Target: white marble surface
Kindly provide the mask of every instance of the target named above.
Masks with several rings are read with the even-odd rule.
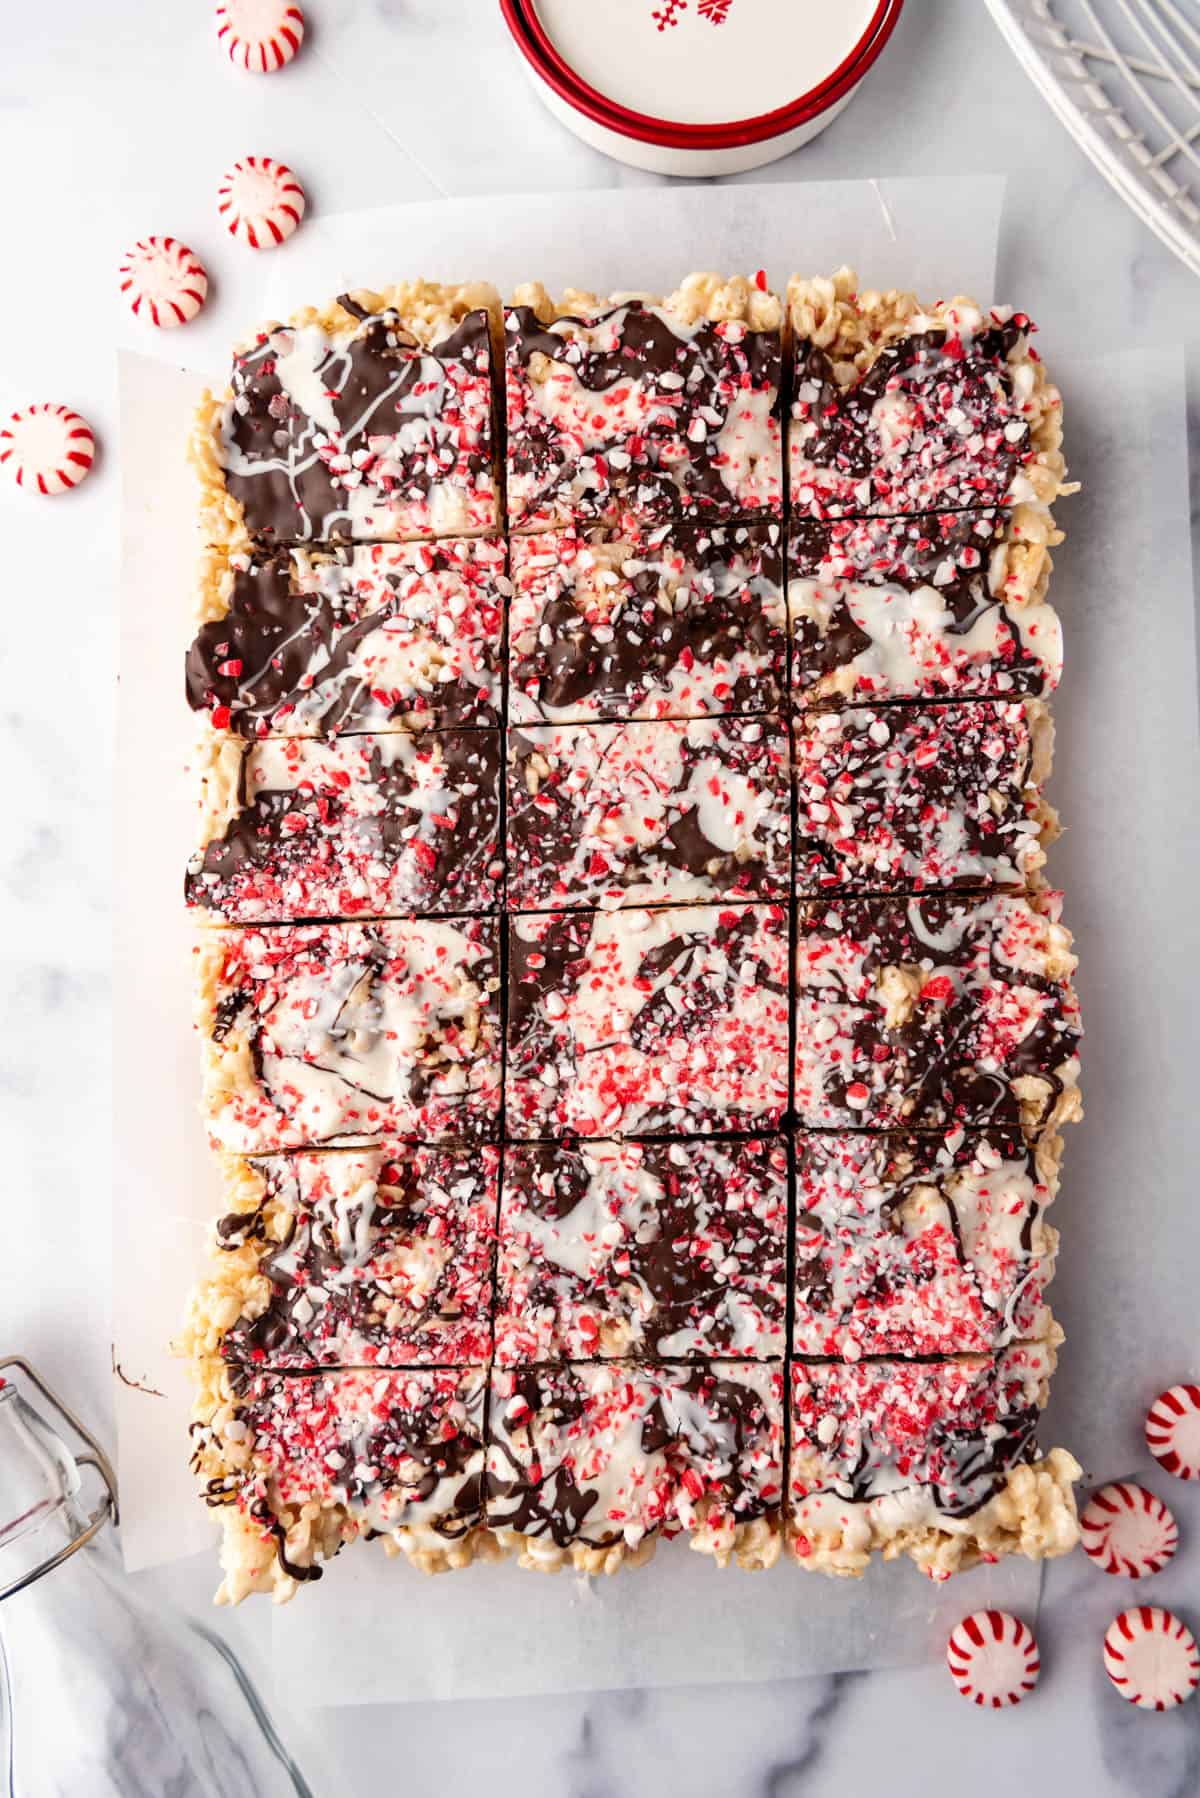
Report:
[[[8,1174],[0,1349],[27,1352],[104,1431],[110,1416],[108,1282],[108,893],[117,482],[113,347],[148,344],[115,295],[114,267],[125,244],[152,230],[183,236],[208,262],[215,293],[195,338],[213,355],[251,315],[260,269],[218,236],[211,203],[216,176],[237,156],[257,149],[291,162],[321,212],[448,194],[651,183],[583,148],[550,121],[521,77],[492,0],[312,0],[310,45],[284,77],[240,78],[214,53],[208,0],[61,0],[52,8],[0,6],[0,142],[6,279],[0,285],[0,413],[33,398],[62,398],[89,416],[110,451],[83,491],[51,507],[0,487],[5,576],[0,755],[4,757],[7,841],[0,878],[0,1113]],[[1140,1716],[1114,1698],[1098,1665],[1099,1629],[1132,1592],[1077,1558],[1050,1570],[1040,1629],[1046,1671],[1036,1701],[1001,1719],[967,1711],[939,1668],[734,1688],[314,1713],[319,1667],[306,1691],[272,1691],[262,1612],[205,1613],[211,1567],[192,1561],[128,1582],[107,1563],[77,1580],[72,1569],[6,1607],[2,1624],[16,1673],[16,1791],[26,1798],[159,1794],[343,1793],[397,1784],[590,1798],[687,1791],[697,1798],[886,1790],[900,1798],[966,1787],[980,1798],[1045,1784],[1064,1794],[1184,1798],[1200,1789],[1200,1703],[1163,1720]],[[1011,190],[1001,243],[1000,290],[1039,318],[1046,347],[1200,340],[1200,287],[1123,207],[1066,137],[1010,58],[977,0],[910,0],[891,47],[856,103],[818,142],[752,180],[977,170],[1007,172]],[[1195,1607],[1200,1581],[1200,1493],[1153,1479],[1176,1507],[1192,1548],[1162,1585],[1161,1601]],[[192,1615],[244,1660],[306,1785],[283,1768],[217,1648],[184,1628]],[[1200,435],[1193,428],[1193,496],[1200,478]]]

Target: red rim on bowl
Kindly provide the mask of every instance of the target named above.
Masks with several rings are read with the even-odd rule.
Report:
[[[593,119],[625,135],[680,148],[711,149],[733,147],[766,140],[810,121],[863,77],[886,43],[903,6],[903,0],[877,0],[875,10],[857,44],[829,75],[803,95],[781,107],[747,119],[707,125],[665,120],[627,108],[584,81],[559,53],[541,21],[535,0],[500,0],[511,29],[514,16],[526,35],[532,56],[524,43],[520,45],[543,78],[549,80],[548,70],[554,69],[562,85],[550,80],[561,96]]]
[[[654,118],[624,107],[586,84],[564,61],[549,38],[537,14],[536,0],[500,0],[501,10],[515,43],[537,76],[574,109],[613,132],[641,141],[679,150],[710,150],[740,147],[765,141],[808,123],[844,97],[863,78],[883,50],[900,16],[904,0],[880,0],[859,42],[842,62],[821,82],[783,107],[750,118],[713,125],[696,125]]]

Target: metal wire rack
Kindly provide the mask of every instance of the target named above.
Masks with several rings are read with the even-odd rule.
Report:
[[[990,12],[1024,68],[1063,123],[1130,206],[1193,271],[1200,274],[1200,5],[1197,0],[987,0]]]

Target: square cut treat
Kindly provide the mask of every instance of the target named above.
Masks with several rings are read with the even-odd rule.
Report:
[[[818,518],[896,514],[987,505],[1030,503],[1046,508],[1065,487],[1060,398],[1029,341],[1035,328],[1024,314],[1003,306],[984,313],[972,301],[961,298],[923,310],[912,294],[858,292],[854,271],[843,269],[831,280],[793,278],[787,289],[793,360],[789,452],[790,503],[797,514]]]
[[[1061,621],[1043,597],[1051,568],[1049,554],[1036,538],[1015,536],[1016,523],[995,510],[923,515],[901,520],[850,520],[830,525],[793,521],[789,546],[788,608],[792,638],[792,687],[797,703],[996,697],[1048,694],[1060,683],[1063,655]]]
[[[501,714],[500,660],[507,592],[505,543],[492,537],[423,544],[388,544],[244,554],[210,553],[199,593],[201,623],[186,660],[186,696],[192,708],[207,715],[214,729],[251,739],[268,735],[309,736],[402,727],[497,725]]]
[[[500,1099],[499,960],[496,924],[482,918],[235,928],[206,931],[198,947],[196,1024],[204,1045],[204,1112],[212,1146],[246,1155],[330,1144],[352,1144],[396,1137],[436,1140],[495,1136]]]
[[[758,713],[778,710],[786,685],[787,624],[783,592],[781,526],[771,523],[657,527],[632,534],[566,531],[513,538],[510,545],[513,592],[510,619],[509,720],[511,724],[589,722],[611,719],[689,717],[733,712]]]
[[[509,522],[518,531],[584,522],[615,523],[626,514],[644,518],[683,516],[718,519],[760,511],[782,513],[781,402],[781,305],[778,298],[741,278],[693,275],[671,296],[619,295],[607,300],[569,289],[557,302],[537,283],[518,288],[506,312],[507,496]]]
[[[486,1476],[486,1522],[504,1550],[518,1550],[522,1567],[551,1572],[567,1565],[586,1573],[610,1573],[648,1560],[659,1537],[686,1535],[692,1548],[749,1570],[771,1566],[779,1556],[779,1509],[783,1479],[783,1363],[639,1364],[603,1363],[493,1371]]]
[[[223,1528],[221,1561],[224,1577],[216,1602],[236,1603],[251,1592],[268,1592],[279,1603],[292,1598],[299,1584],[320,1578],[325,1564],[349,1541],[379,1535],[388,1554],[401,1554],[426,1573],[459,1568],[496,1550],[481,1525],[487,1375],[485,1369],[328,1370],[305,1375],[245,1370],[220,1361],[201,1365],[192,1427],[193,1461],[207,1505],[219,1512]]]
[[[337,540],[402,540],[498,530],[500,515],[492,408],[491,321],[498,318],[498,295],[483,282],[455,289],[420,283],[343,295],[322,309],[306,308],[286,323],[267,326],[235,351],[229,387],[219,399],[207,393],[196,417],[191,454],[202,484],[201,527],[207,542],[243,548],[248,540],[269,545]]]
[[[654,1359],[722,1356],[757,1359],[781,1357],[786,1347],[788,1162],[786,1142],[779,1139],[517,1145],[506,1151],[498,1268],[497,1360],[507,1366],[619,1356]]]
[[[509,918],[507,1128],[513,1138],[761,1131],[777,1126],[787,1105],[788,913],[782,905],[743,905],[734,907],[700,906],[529,915]]]
[[[857,1360],[872,1355],[928,1356],[991,1351],[1017,1340],[1042,1339],[1053,1330],[1044,1292],[1053,1274],[1057,1235],[1043,1220],[1044,1209],[1057,1191],[1059,1139],[1051,1136],[1032,1149],[1017,1132],[994,1130],[978,1136],[957,1130],[946,1135],[802,1134],[796,1138],[796,1209],[793,1344],[794,1353]]]
[[[788,729],[781,718],[716,718],[576,726],[514,727],[508,736],[508,905],[514,908],[786,897],[789,889],[791,832]]]
[[[498,1198],[499,1151],[491,1147],[428,1147],[391,1142],[367,1148],[272,1157],[253,1162],[226,1156],[222,1170],[225,1212],[216,1223],[207,1278],[195,1289],[189,1313],[186,1348],[194,1361],[216,1356],[251,1367],[278,1370],[336,1365],[393,1367],[416,1362],[445,1365],[487,1362],[491,1354],[492,1266]]]
[[[798,1566],[832,1575],[860,1575],[875,1551],[887,1560],[906,1554],[934,1579],[1015,1552],[1037,1560],[1069,1552],[1079,1538],[1072,1484],[1082,1476],[1080,1466],[1061,1448],[1039,1457],[1035,1432],[1055,1360],[1053,1341],[1009,1347],[995,1356],[930,1362],[883,1360],[854,1363],[793,1363],[791,1370],[791,1450],[786,1517],[788,1546]]]
[[[457,731],[345,736],[332,741],[279,737],[248,745],[234,738],[209,738],[198,746],[192,768],[201,776],[200,845],[190,861],[186,882],[187,902],[214,921],[249,922],[413,913],[481,913],[497,906],[504,865],[500,854],[499,731]]]
[[[1078,1086],[1079,1011],[1070,979],[1076,964],[1069,934],[1059,921],[1060,895],[1044,891],[1032,898],[1006,893],[989,896],[927,895],[889,899],[837,899],[800,907],[796,952],[795,1110],[805,1127],[946,1129],[958,1125],[1021,1128],[1029,1138],[1081,1114]]]
[[[855,707],[801,714],[795,726],[795,779],[797,795],[796,890],[801,893],[1024,886],[1037,883],[1047,844],[1057,833],[1057,819],[1041,794],[1052,757],[1053,724],[1041,700],[968,702],[934,706]]]

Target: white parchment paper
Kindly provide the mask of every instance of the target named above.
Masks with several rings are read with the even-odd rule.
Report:
[[[1052,596],[1064,619],[1066,673],[1055,707],[1056,749],[1051,794],[1067,831],[1050,852],[1049,875],[1066,893],[1064,918],[1075,934],[1085,1035],[1082,1078],[1086,1120],[1067,1134],[1066,1179],[1051,1216],[1064,1241],[1051,1299],[1067,1334],[1046,1425],[1098,1480],[1124,1473],[1145,1459],[1143,1424],[1148,1403],[1166,1384],[1196,1378],[1200,1352],[1197,1270],[1200,1264],[1200,799],[1196,618],[1190,539],[1184,355],[1177,347],[1087,359],[1053,353],[1053,372],[1064,396],[1069,462],[1083,492],[1060,506],[1069,541],[1057,552]]]
[[[910,288],[923,294],[993,296],[1004,183],[1002,176],[748,185],[735,187],[677,186],[420,203],[313,220],[272,263],[266,296],[268,314],[281,317],[320,296],[397,279],[397,272],[450,282],[486,276],[505,294],[521,282],[540,278],[551,290],[569,285],[602,293],[635,290],[670,291],[684,274],[698,268],[753,273],[761,267],[778,292],[794,271],[856,266],[865,286]]]
[[[1195,1358],[1194,1280],[1200,1213],[1194,1199],[1198,846],[1196,661],[1188,531],[1182,356],[1172,351],[1069,358],[1043,345],[1066,395],[1070,461],[1087,492],[1061,508],[1068,532],[1053,590],[1067,629],[1067,676],[1056,709],[1059,749],[1052,793],[1070,828],[1050,860],[1083,956],[1088,1122],[1069,1136],[1066,1183],[1054,1219],[1065,1235],[1054,1303],[1069,1332],[1044,1440],[1069,1445],[1097,1478],[1132,1466],[1144,1400]],[[148,1566],[210,1545],[213,1535],[186,1470],[187,1380],[167,1352],[219,1193],[197,1116],[198,1054],[190,1035],[189,934],[181,915],[182,873],[193,831],[186,763],[193,727],[182,698],[182,658],[188,634],[195,492],[182,449],[199,378],[129,354],[121,360],[124,561],[116,792],[114,1244],[118,1427],[126,1565]],[[769,1576],[721,1575],[680,1545],[668,1545],[647,1573],[591,1585],[488,1567],[430,1582],[368,1548],[345,1556],[273,1622],[278,1675],[307,1681],[317,1664],[323,1700],[339,1703],[771,1678],[813,1670],[894,1664],[942,1653],[948,1623],[982,1603],[1033,1612],[1039,1571],[1014,1562],[933,1588],[907,1565],[876,1569],[863,1583],[821,1581],[786,1567]],[[452,279],[484,271],[504,287],[535,274],[551,285],[658,287],[694,266],[764,268],[775,283],[795,267],[857,262],[864,283],[991,296],[1002,182],[957,180],[658,190],[452,202],[311,222],[274,264],[262,316],[402,273]]]

